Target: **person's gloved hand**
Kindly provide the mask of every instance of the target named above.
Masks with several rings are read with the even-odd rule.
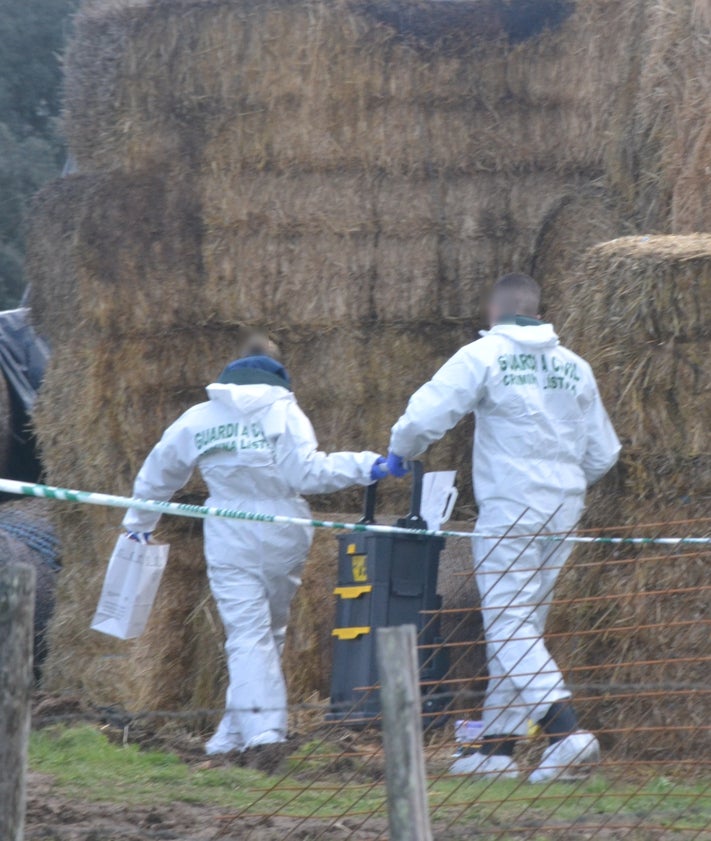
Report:
[[[373,464],[371,468],[370,474],[372,481],[379,481],[385,478],[390,474],[387,465],[387,459],[381,455]]]
[[[410,472],[410,466],[409,468],[403,458],[390,451],[388,454],[386,462],[388,471],[393,477],[402,478]]]
[[[145,544],[149,543],[152,536],[151,532],[142,533],[130,532],[126,532],[126,536],[131,540],[137,542]]]

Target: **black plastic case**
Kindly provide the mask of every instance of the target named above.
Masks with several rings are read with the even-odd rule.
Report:
[[[363,725],[379,718],[380,708],[375,642],[377,628],[413,623],[418,631],[418,649],[423,700],[423,716],[440,716],[448,698],[439,690],[429,685],[445,678],[448,667],[447,651],[442,646],[439,617],[430,612],[441,610],[442,601],[436,590],[440,555],[445,543],[444,539],[420,535],[380,534],[369,532],[339,534],[338,585],[335,590],[336,612],[329,720],[339,720],[348,725]],[[416,461],[413,465],[413,483],[411,512],[395,524],[401,527],[419,530],[427,527],[420,515],[422,487],[422,464]],[[374,524],[378,484],[367,487],[363,523]]]

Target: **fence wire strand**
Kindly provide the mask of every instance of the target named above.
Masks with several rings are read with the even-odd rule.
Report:
[[[709,578],[688,570],[704,569],[711,556],[711,548],[652,544],[577,546],[570,561],[564,540],[545,542],[555,515],[530,534],[517,534],[518,521],[497,538],[468,573],[460,574],[462,586],[477,583],[480,603],[420,612],[420,637],[447,620],[447,632],[440,641],[420,644],[421,666],[433,663],[443,650],[449,652],[449,668],[440,677],[422,681],[424,697],[442,707],[422,720],[431,815],[436,840],[474,837],[494,841],[556,841],[563,838],[698,841],[711,838],[711,613],[708,609]],[[297,722],[298,738],[284,746],[284,762],[250,789],[249,802],[221,817],[213,838],[232,837],[257,841],[260,822],[288,817],[283,840],[307,838],[312,841],[356,839],[367,828],[372,838],[387,839],[383,755],[377,714],[365,727],[326,719],[327,699],[290,705],[290,720]],[[596,735],[602,747],[602,761],[575,780],[532,786],[527,777],[540,762],[547,739],[533,730],[519,738],[515,755],[521,774],[515,779],[484,779],[448,773],[455,754],[476,749],[455,741],[455,720],[480,721],[487,687],[507,680],[513,673],[521,688],[515,701],[488,704],[489,732],[495,733],[497,717],[530,710],[531,703],[522,701],[539,677],[558,673],[553,661],[539,669],[527,665],[540,636],[531,630],[531,613],[498,597],[497,588],[515,569],[519,593],[535,582],[541,567],[528,561],[533,543],[548,546],[540,557],[558,583],[535,602],[538,609],[549,615],[545,640],[565,677],[583,727]],[[133,729],[182,721],[187,728],[215,717],[223,710],[126,711],[106,706],[64,712],[36,710],[34,727],[89,721],[124,728],[129,742]],[[701,533],[711,528],[711,518],[574,532],[578,534],[660,535],[682,527]],[[519,548],[508,564],[486,579],[480,572],[504,541]],[[492,650],[513,640],[521,647],[520,656],[503,671],[491,657]],[[513,615],[505,634],[460,639],[472,626],[494,628],[499,620]],[[354,717],[379,690],[365,685],[358,701],[339,713]]]

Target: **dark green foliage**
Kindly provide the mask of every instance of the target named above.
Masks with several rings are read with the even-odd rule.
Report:
[[[15,306],[21,297],[23,288],[23,223],[29,199],[42,184],[59,174],[64,156],[63,146],[57,132],[61,92],[61,69],[60,56],[70,23],[70,15],[78,4],[78,0],[23,0],[23,2],[0,2],[0,161],[0,310]]]

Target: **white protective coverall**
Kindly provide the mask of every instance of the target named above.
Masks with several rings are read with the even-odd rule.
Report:
[[[392,430],[391,451],[408,460],[417,456],[470,412],[476,417],[473,463],[474,490],[480,511],[476,531],[494,539],[474,538],[475,575],[480,595],[490,677],[484,707],[484,735],[524,735],[528,720],[540,721],[552,703],[569,697],[562,675],[547,650],[543,634],[555,582],[572,549],[571,543],[523,536],[535,534],[568,533],[575,528],[583,511],[586,488],[604,475],[617,461],[620,445],[601,400],[590,365],[560,344],[551,324],[499,324],[454,355],[429,381],[412,396],[406,411]]]
[[[371,484],[370,469],[379,455],[369,452],[319,453],[313,429],[291,392],[279,386],[260,384],[247,385],[213,384],[207,388],[209,400],[191,408],[169,427],[143,464],[133,487],[134,497],[166,500],[187,483],[195,467],[199,467],[211,493],[207,504],[262,513],[310,518],[310,509],[300,495],[335,491],[356,483]],[[285,737],[287,730],[287,691],[280,663],[291,601],[301,582],[301,573],[312,541],[313,529],[298,525],[278,525],[210,518],[203,523],[208,577],[225,628],[229,681],[225,715],[218,731],[226,749],[241,749],[268,732]],[[129,532],[152,532],[160,516],[131,508],[122,522]]]

